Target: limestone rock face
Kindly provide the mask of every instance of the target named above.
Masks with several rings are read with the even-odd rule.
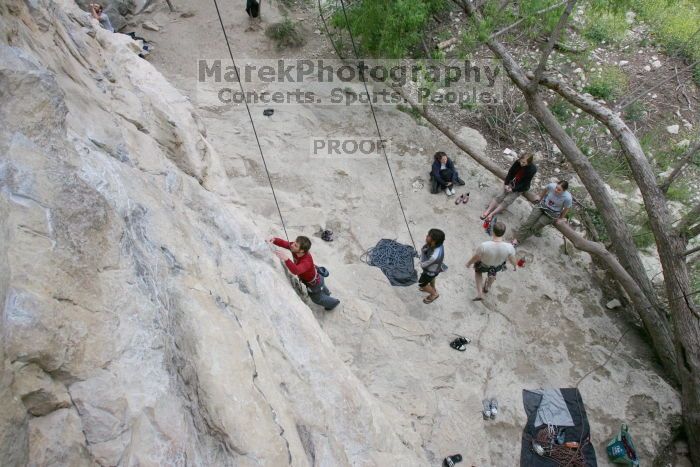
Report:
[[[67,391],[64,385],[53,379],[42,370],[38,365],[34,364],[23,365],[19,362],[20,368],[15,369],[15,380],[13,384],[13,393],[21,399],[30,414],[36,416],[42,416],[61,408],[66,408],[70,406],[71,402]]]
[[[0,455],[3,465],[351,465],[391,462],[412,466],[425,463],[416,435],[390,416],[338,356],[308,307],[296,296],[277,261],[273,261],[254,222],[268,222],[244,210],[189,103],[150,64],[136,56],[128,37],[96,28],[71,0],[6,1],[0,4],[0,301],[3,305],[0,324]]]
[[[130,38],[98,28],[72,0],[3,0],[0,5],[0,368],[0,464],[11,466],[141,465],[146,466],[310,466],[439,465],[446,454],[463,453],[465,465],[515,466],[525,418],[520,398],[522,388],[580,385],[601,464],[604,446],[623,420],[629,422],[645,464],[662,450],[679,423],[679,396],[659,375],[646,342],[631,331],[618,347],[619,326],[588,274],[585,256],[561,253],[561,240],[548,231],[518,252],[528,261],[525,270],[500,274],[487,302],[472,302],[473,272],[461,266],[476,245],[487,238],[469,223],[501,186],[477,190],[478,168],[462,155],[457,164],[472,193],[470,203],[453,216],[454,203],[411,188],[417,174],[425,177],[434,150],[457,151],[439,136],[391,107],[378,110],[388,136],[426,148],[425,157],[404,157],[396,166],[397,181],[417,239],[438,221],[447,233],[449,271],[439,277],[440,300],[425,306],[415,288],[390,288],[379,270],[358,262],[363,249],[403,227],[383,161],[321,161],[309,158],[308,135],[336,135],[340,129],[367,127],[367,108],[284,107],[272,118],[258,121],[263,146],[276,151],[272,173],[285,212],[295,219],[290,232],[310,235],[322,226],[337,233],[334,243],[314,242],[314,253],[333,272],[329,286],[344,302],[333,314],[311,310],[296,293],[263,238],[281,230],[245,110],[196,108],[149,63],[139,58]],[[174,72],[197,59],[181,46],[182,36],[196,44],[211,43],[211,5],[192,1],[190,21],[163,25],[159,59],[181,59]],[[248,23],[239,6],[229,1],[223,13],[241,38]],[[498,420],[481,423],[479,412],[483,397],[499,398]],[[455,333],[473,338],[466,352],[456,352],[448,346]],[[517,202],[503,216],[509,224],[528,215],[526,206]],[[464,128],[459,134],[480,151],[487,143],[477,132]],[[218,42],[210,56],[226,57],[225,46]],[[185,34],[170,27],[192,27]]]

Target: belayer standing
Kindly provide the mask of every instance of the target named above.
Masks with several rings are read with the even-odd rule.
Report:
[[[268,240],[271,244],[290,250],[292,254],[291,260],[287,254],[282,251],[276,250],[274,252],[284,263],[290,272],[299,277],[300,281],[306,285],[309,296],[314,303],[322,306],[328,311],[333,310],[341,301],[330,296],[330,292],[324,282],[324,278],[318,271],[309,252],[311,246],[311,242],[309,238],[305,236],[298,236],[294,242],[289,242],[279,238],[273,237]]]
[[[435,284],[435,279],[443,269],[444,253],[443,243],[445,238],[444,232],[438,229],[430,229],[425,239],[426,243],[421,249],[420,264],[423,271],[418,282],[420,290],[430,294],[422,300],[427,304],[431,303],[439,297]]]
[[[474,265],[477,296],[472,300],[477,301],[483,300],[484,294],[488,292],[491,286],[496,279],[497,272],[502,271],[506,269],[506,261],[510,261],[516,271],[517,269],[517,263],[515,257],[515,249],[513,245],[502,240],[506,230],[505,224],[497,221],[493,227],[493,236],[492,240],[484,242],[478,247],[474,254],[466,264],[468,268]],[[486,283],[482,285],[482,274],[487,272],[487,278]]]

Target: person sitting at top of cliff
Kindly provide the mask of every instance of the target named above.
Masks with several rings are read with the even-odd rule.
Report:
[[[431,193],[435,194],[444,190],[449,197],[455,194],[454,185],[465,185],[465,182],[460,178],[452,160],[444,152],[440,151],[435,153],[430,175],[431,179]]]
[[[533,161],[534,156],[531,154],[522,154],[512,165],[506,176],[502,193],[492,199],[489,206],[479,219],[490,221],[497,214],[504,210],[518,198],[523,193],[527,192],[530,188],[531,182],[537,172],[537,168]]]
[[[98,21],[103,28],[111,32],[115,32],[113,27],[108,16],[104,11],[102,5],[98,3],[92,3],[88,5],[90,9],[92,17]]]
[[[306,286],[310,298],[314,303],[322,306],[328,311],[333,310],[341,301],[330,296],[330,292],[325,285],[323,276],[319,273],[309,252],[311,246],[311,242],[309,238],[305,236],[298,236],[294,242],[289,242],[280,238],[272,237],[267,242],[292,251],[292,259],[289,259],[286,253],[275,249],[274,254],[280,258],[291,273],[299,277],[300,281]]]
[[[102,28],[114,33],[115,31],[107,14],[105,13],[102,4],[94,3],[88,5],[91,11],[91,14],[94,19],[98,20]],[[151,52],[152,47],[146,39],[138,36],[133,32],[125,33],[136,41],[141,41],[141,52],[139,53],[139,57],[143,58]]]

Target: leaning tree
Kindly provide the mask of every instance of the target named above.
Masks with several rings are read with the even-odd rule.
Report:
[[[578,0],[451,0],[467,15],[466,36],[487,47],[501,62],[509,78],[526,103],[528,112],[559,149],[577,175],[597,209],[610,241],[604,244],[593,238],[586,238],[563,222],[554,226],[579,249],[592,255],[610,274],[624,291],[650,338],[655,351],[671,379],[680,386],[684,424],[694,462],[700,466],[700,317],[690,286],[687,258],[699,249],[688,247],[689,242],[700,234],[700,204],[693,207],[680,220],[672,221],[666,195],[670,187],[690,164],[700,148],[700,141],[693,143],[677,161],[664,179],[658,179],[637,137],[621,116],[621,108],[595,99],[590,95],[579,91],[562,78],[552,57],[556,49],[565,50],[564,40],[575,30],[570,21]],[[555,93],[571,105],[593,117],[620,148],[619,155],[623,158],[641,194],[662,267],[664,293],[658,293],[644,267],[630,227],[609,192],[603,178],[566,130],[547,104],[547,93]],[[360,35],[375,39],[377,29],[396,36],[395,46],[416,34],[416,23],[407,31],[396,29],[396,21],[385,27],[376,27],[383,15],[372,14],[363,17],[362,10],[392,12],[399,17],[408,11],[413,19],[433,13],[440,0],[428,0],[423,7],[412,1],[363,0],[351,3],[355,14],[352,26]],[[427,99],[420,103],[409,86],[396,89],[413,108],[486,169],[504,179],[505,171],[468,142],[459,138]],[[537,63],[529,70],[525,68],[522,58],[505,38],[524,26],[536,31],[540,39]],[[587,0],[579,3],[590,8],[627,8],[633,0]],[[427,54],[430,50],[422,39],[422,48]],[[700,29],[689,40],[700,38]],[[654,89],[666,83],[655,83]]]
[[[556,226],[576,247],[597,257],[626,292],[652,342],[654,349],[671,378],[680,385],[684,425],[694,462],[700,465],[700,314],[693,300],[686,259],[696,248],[688,249],[688,242],[700,234],[700,204],[694,206],[680,221],[672,222],[666,192],[700,147],[700,143],[694,143],[678,161],[665,179],[658,179],[637,137],[621,117],[620,110],[577,90],[558,75],[556,66],[551,59],[556,48],[571,30],[568,26],[578,0],[515,2],[504,0],[481,1],[453,0],[466,14],[469,28],[475,30],[477,38],[500,60],[510,80],[522,95],[528,110],[555,144],[575,171],[598,211],[611,241],[609,246],[583,238],[566,225],[560,224]],[[662,268],[665,297],[659,297],[643,265],[631,231],[620,209],[611,196],[603,179],[548,106],[545,98],[548,90],[553,91],[570,104],[588,114],[604,127],[619,146],[641,195]],[[518,17],[526,10],[531,17],[536,5],[541,15],[554,16],[554,21],[541,21],[546,39],[540,42],[539,59],[531,70],[525,70],[509,45],[499,39],[513,24],[505,25],[498,19]],[[403,92],[413,107],[455,141],[454,133],[430,113],[429,106],[419,105]],[[503,172],[462,142],[460,146],[493,172],[501,176]],[[623,7],[625,2],[610,2],[610,6]],[[598,0],[596,7],[606,2]]]

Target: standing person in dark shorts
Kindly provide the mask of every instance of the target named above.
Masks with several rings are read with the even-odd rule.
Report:
[[[489,290],[496,278],[497,272],[507,269],[506,261],[510,261],[516,271],[517,269],[517,263],[515,257],[515,249],[513,245],[503,240],[506,229],[505,223],[497,222],[493,227],[493,239],[482,243],[477,249],[471,259],[466,264],[467,269],[474,264],[475,274],[475,280],[477,291],[477,296],[472,300],[477,301],[483,300],[484,296]],[[486,283],[482,285],[482,273],[487,273],[487,278]]]
[[[522,154],[519,159],[514,162],[508,172],[504,182],[503,192],[492,200],[489,205],[480,218],[482,220],[491,221],[494,216],[504,210],[518,198],[522,194],[529,190],[531,182],[537,171],[537,167],[533,162],[534,155],[530,154]]]
[[[310,252],[311,242],[309,238],[304,236],[298,236],[294,242],[288,242],[280,238],[270,238],[268,242],[280,247],[290,250],[292,253],[292,259],[289,259],[287,254],[282,251],[276,250],[273,253],[280,258],[291,273],[299,277],[300,281],[306,286],[310,298],[314,303],[322,306],[328,311],[332,310],[341,302],[330,296],[330,292],[325,285],[323,276],[318,272]]]
[[[443,243],[445,238],[444,232],[438,229],[430,229],[425,239],[426,243],[421,249],[420,264],[423,271],[419,279],[419,289],[430,294],[422,300],[426,304],[430,304],[439,297],[435,284],[435,279],[443,269],[444,251]]]

